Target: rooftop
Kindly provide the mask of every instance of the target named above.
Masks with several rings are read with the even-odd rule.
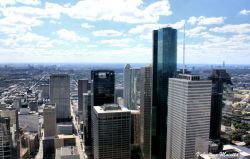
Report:
[[[102,106],[94,106],[95,111],[98,113],[112,113],[110,112],[114,113],[118,112],[116,113],[123,112],[129,112],[131,111],[127,109],[127,108],[119,106],[118,104],[105,104]]]

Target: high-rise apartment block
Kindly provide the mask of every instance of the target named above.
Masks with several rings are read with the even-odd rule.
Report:
[[[44,137],[52,137],[57,135],[57,131],[56,118],[56,105],[54,104],[48,104],[50,105],[45,105],[43,112],[44,120]]]
[[[168,96],[168,83],[169,79],[175,76],[177,68],[177,30],[170,27],[166,27],[158,30],[153,30],[153,81],[152,112],[152,120],[151,133],[152,147],[151,145],[152,151],[152,158],[157,159],[166,159],[166,143],[167,125],[168,103],[167,104]]]
[[[81,115],[82,112],[83,106],[83,93],[87,93],[88,91],[88,80],[86,79],[80,79],[82,80],[78,80],[78,111]]]
[[[66,74],[55,74],[50,76],[50,103],[55,104],[56,104],[56,110],[57,122],[71,121],[70,120],[71,116],[70,105],[70,76]]]
[[[100,106],[104,104],[113,103],[114,103],[114,98],[115,80],[115,75],[114,71],[110,70],[92,70],[91,73],[92,86],[91,90],[93,94],[93,103],[91,103],[95,106]]]
[[[127,64],[124,69],[124,106],[131,110],[136,110],[139,108],[140,104],[140,77],[141,77],[140,73],[140,69],[138,68],[131,68],[129,64]]]
[[[211,80],[200,80],[200,77],[196,75],[192,75],[180,74],[178,78],[170,78],[169,81],[168,109],[168,115],[167,124],[168,128],[167,133],[167,142],[166,159],[188,159],[195,158],[196,153],[195,150],[196,141],[201,139],[207,141],[209,140],[210,117],[211,101]]]
[[[141,68],[141,98],[140,115],[141,119],[140,126],[141,132],[140,130],[141,136],[140,142],[143,158],[146,159],[151,159],[151,124],[152,116],[151,112],[152,106],[152,66],[148,66]]]
[[[93,151],[94,159],[130,159],[131,150],[130,145],[131,125],[130,127],[131,121],[131,112],[126,108],[122,108],[115,104],[109,104],[101,106],[94,106],[92,114],[93,130]]]

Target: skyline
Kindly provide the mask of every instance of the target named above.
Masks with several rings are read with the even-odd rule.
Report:
[[[111,63],[152,63],[152,30],[168,26],[172,26],[178,30],[178,63],[182,63],[183,24],[186,19],[186,64],[220,64],[224,61],[228,64],[249,64],[250,52],[250,2],[239,0],[223,0],[219,2],[215,0],[208,0],[200,1],[190,0],[184,2],[180,0],[145,1],[139,0],[110,0],[103,2],[99,0],[69,1],[54,1],[48,2],[36,0],[2,0],[0,3],[0,63]]]

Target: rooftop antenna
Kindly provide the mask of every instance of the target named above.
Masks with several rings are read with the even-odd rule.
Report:
[[[184,35],[183,40],[183,74],[185,74],[185,68],[186,70],[185,61],[185,25],[186,25],[184,21],[184,33],[183,37]]]

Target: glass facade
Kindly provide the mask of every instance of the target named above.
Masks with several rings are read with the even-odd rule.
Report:
[[[215,69],[217,70],[213,70],[212,74],[210,75],[208,79],[211,80],[212,80],[212,88],[211,105],[211,109],[210,128],[210,139],[215,140],[220,140],[221,123],[222,119],[222,111],[223,107],[225,109],[230,108],[232,103],[230,102],[232,98],[230,98],[232,94],[231,88],[232,84],[230,75],[223,69]]]
[[[110,70],[92,70],[91,73],[92,85],[93,101],[93,105],[96,106],[100,106],[104,104],[114,103],[114,93],[115,79],[115,75],[114,71]]]
[[[169,78],[173,78],[175,76],[177,69],[177,30],[169,27],[168,27],[153,31],[153,92],[152,115],[152,128],[151,133],[152,137],[151,138],[152,144],[151,149],[152,147],[152,156],[151,154],[152,159],[166,159],[166,146],[167,124],[167,117],[168,107],[167,103],[168,97],[168,84]]]

